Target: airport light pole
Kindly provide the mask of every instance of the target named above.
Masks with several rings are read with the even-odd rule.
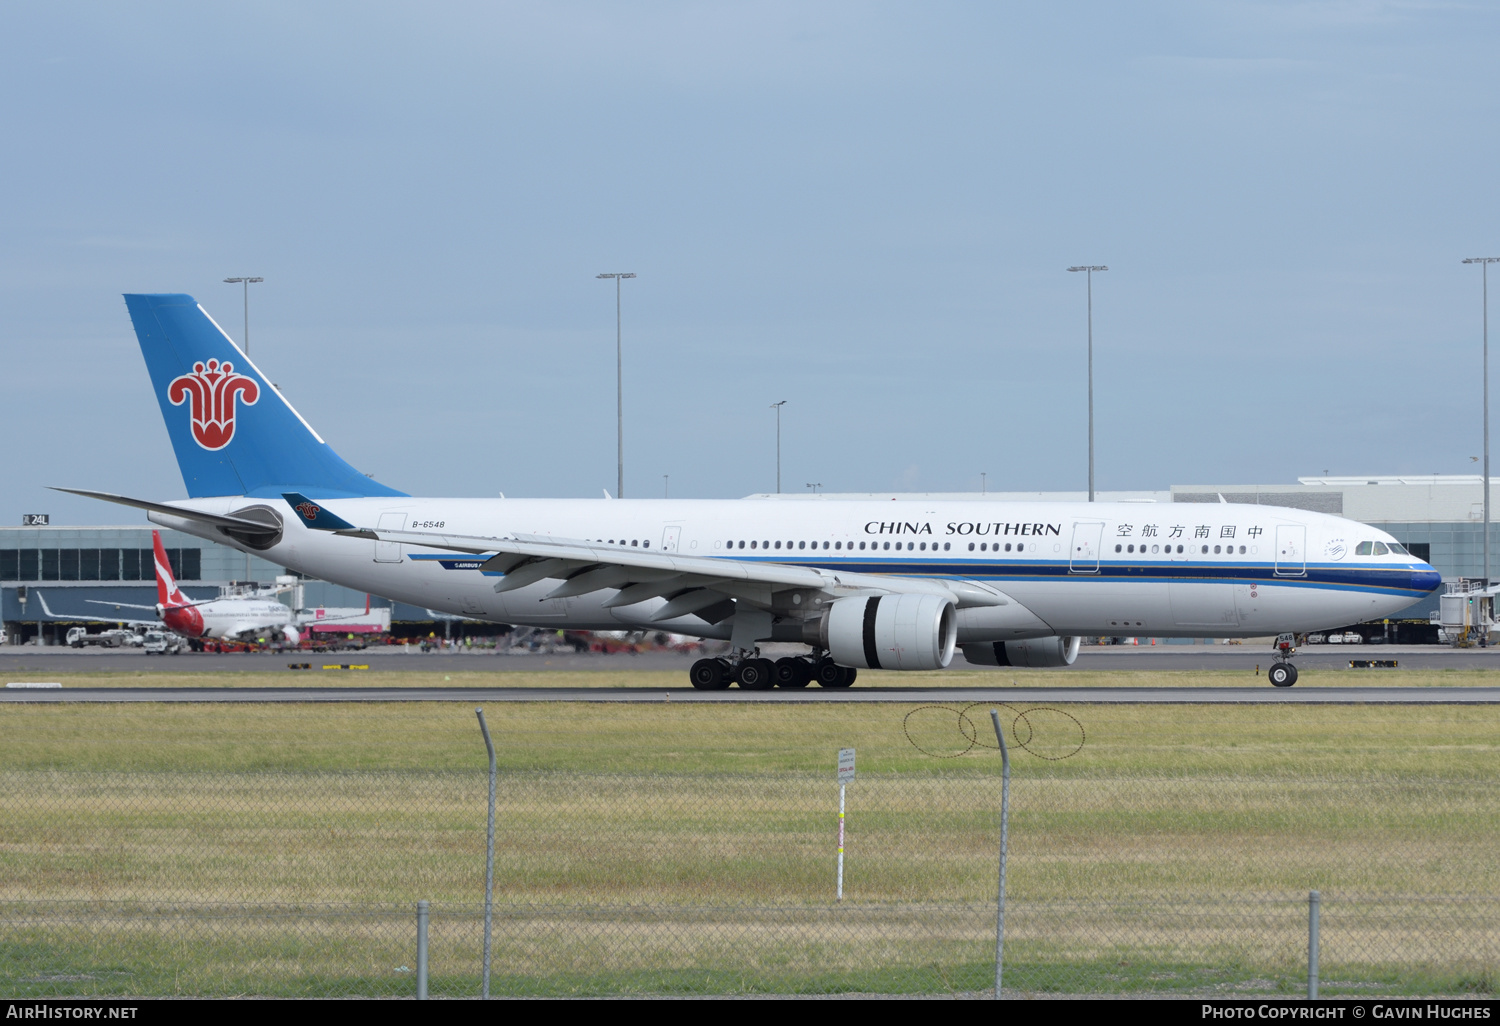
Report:
[[[1484,587],[1488,587],[1490,583],[1490,521],[1491,517],[1490,502],[1490,459],[1488,405],[1489,376],[1488,371],[1487,308],[1487,270],[1489,264],[1500,262],[1500,257],[1465,258],[1463,264],[1481,264],[1482,272],[1483,402],[1483,570]]]
[[[1092,273],[1107,271],[1109,267],[1101,265],[1081,265],[1067,268],[1068,272],[1086,272],[1087,277],[1088,309],[1088,495],[1088,502],[1095,501],[1095,456],[1094,433],[1093,371],[1092,322]]]
[[[243,338],[244,352],[248,360],[249,354],[248,304],[248,285],[252,283],[260,283],[264,282],[264,277],[231,277],[224,279],[224,283],[241,283],[243,288],[243,315],[244,319]],[[250,562],[250,554],[246,550],[245,557],[245,581],[249,581],[251,577]]]
[[[243,336],[244,352],[248,358],[249,352],[248,309],[248,285],[252,283],[260,283],[264,281],[264,277],[229,277],[224,279],[224,283],[240,283],[243,287],[243,299],[244,323]]]
[[[781,494],[781,409],[788,401],[784,400],[771,404],[776,413],[776,493]]]
[[[615,279],[617,287],[617,453],[618,469],[616,498],[623,498],[623,395],[622,372],[621,319],[621,294],[620,281],[624,279],[638,277],[635,273],[616,272],[597,274],[598,279]]]

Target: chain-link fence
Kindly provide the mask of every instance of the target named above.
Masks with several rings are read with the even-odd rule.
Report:
[[[502,995],[845,993],[987,995],[994,980],[1000,765],[986,710],[888,705],[807,709],[567,706],[553,703],[489,709],[499,756],[491,993]],[[429,990],[435,998],[479,995],[488,772],[471,710],[437,705],[422,709],[132,707],[129,716],[72,708],[5,710],[0,779],[0,991],[13,996],[132,994],[413,996],[418,985],[416,900],[431,900]],[[1454,711],[1434,726],[1399,726],[1370,711],[1334,746],[1309,745],[1329,713],[1275,710],[1280,724],[1162,709],[1149,732],[1143,713],[1073,706],[1066,709],[1001,708],[1013,743],[1005,991],[1023,994],[1300,994],[1306,986],[1309,889],[1322,890],[1322,994],[1490,994],[1500,962],[1500,804],[1494,801],[1494,715],[1482,708]],[[844,901],[835,901],[838,747],[858,748],[858,775],[848,790]]]

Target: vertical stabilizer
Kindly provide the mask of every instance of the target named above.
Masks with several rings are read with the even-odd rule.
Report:
[[[186,600],[178,588],[172,573],[167,555],[158,531],[152,530],[158,600],[158,605],[168,609],[188,604]]]
[[[246,495],[274,498],[289,490],[315,498],[404,495],[364,476],[338,456],[190,295],[180,294],[125,295],[128,309],[190,497]]]

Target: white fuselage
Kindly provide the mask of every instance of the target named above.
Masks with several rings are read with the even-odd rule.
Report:
[[[1393,615],[1439,586],[1432,567],[1398,549],[1382,555],[1356,553],[1363,542],[1393,543],[1386,533],[1338,517],[1279,507],[1233,504],[1071,503],[975,501],[737,500],[556,500],[383,497],[323,500],[329,510],[358,527],[492,537],[527,534],[695,556],[805,565],[864,574],[977,580],[1005,594],[1011,603],[959,610],[959,643],[1068,635],[1257,636],[1322,629]],[[650,627],[703,637],[729,637],[731,627],[688,616],[657,623],[650,619],[665,599],[605,609],[611,591],[543,601],[558,583],[548,580],[497,595],[498,576],[478,571],[484,557],[310,530],[281,500],[222,497],[181,501],[178,505],[227,516],[254,506],[273,509],[286,525],[276,544],[256,554],[310,576],[423,607],[493,622],[592,630]],[[224,543],[238,544],[205,525],[153,512],[155,522]]]

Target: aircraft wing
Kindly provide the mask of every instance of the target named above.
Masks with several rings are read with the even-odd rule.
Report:
[[[488,556],[478,569],[505,575],[495,584],[495,592],[509,592],[549,578],[561,582],[545,598],[561,598],[610,589],[620,592],[603,604],[610,609],[664,596],[670,599],[651,619],[667,620],[701,611],[712,613],[713,607],[733,597],[761,608],[781,608],[777,593],[811,591],[828,595],[918,593],[952,599],[957,607],[1008,605],[1009,599],[1001,593],[974,581],[848,573],[831,569],[619,548],[585,540],[529,535],[502,537],[461,536],[434,532],[354,528],[333,531],[340,535]]]
[[[49,618],[60,619],[67,621],[82,621],[118,624],[122,623],[160,625],[161,621],[154,616],[150,619],[144,619],[128,617],[102,617],[77,614],[64,614],[60,616],[50,610],[43,594],[39,591],[34,591],[35,596],[41,603],[43,610]],[[148,608],[154,611],[154,607],[142,607],[130,606],[127,608]],[[106,603],[112,605],[122,605],[124,604]]]

